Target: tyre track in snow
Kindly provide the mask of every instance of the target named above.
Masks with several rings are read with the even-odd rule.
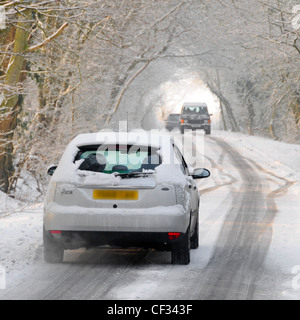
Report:
[[[110,292],[113,288],[118,287],[119,283],[126,279],[130,278],[130,273],[134,270],[136,266],[141,264],[151,251],[139,249],[96,248],[88,250],[82,249],[74,251],[66,251],[65,256],[65,260],[63,264],[46,264],[41,254],[34,268],[30,268],[29,272],[24,273],[21,281],[16,286],[10,287],[5,291],[5,299],[36,300],[105,300],[112,299]]]
[[[277,194],[286,189],[291,185],[287,182],[274,191],[271,191],[266,179],[262,179],[258,171],[254,169],[242,155],[227,143],[221,139],[209,137],[213,141],[221,148],[222,152],[225,151],[231,162],[238,171],[241,177],[242,181],[240,188],[237,192],[233,191],[234,195],[231,207],[227,213],[212,254],[207,265],[204,269],[201,278],[201,284],[198,298],[203,299],[252,299],[255,291],[255,285],[261,273],[266,255],[272,239],[272,226],[277,210],[274,198]],[[256,165],[262,173],[267,173],[260,167]]]
[[[66,262],[70,264],[70,269],[75,266],[75,269],[69,277],[66,283],[61,282],[58,286],[52,290],[50,295],[48,295],[43,299],[75,299],[86,300],[109,299],[109,294],[113,287],[117,287],[122,279],[127,277],[128,272],[144,259],[151,251],[140,249],[127,249],[109,248],[107,249],[99,248],[100,249],[83,250],[83,253],[78,257],[73,252],[69,252],[69,262],[67,257]],[[82,264],[82,266],[77,272],[78,264]]]
[[[222,179],[221,181],[217,179],[214,177],[211,178],[214,179],[214,185],[210,187],[205,188],[201,188],[201,194],[206,194],[204,193],[212,192],[218,189],[223,187],[233,185],[238,180],[231,175],[227,173],[224,173],[223,168],[219,165],[216,164],[214,160],[207,156],[204,157],[209,161],[210,161],[212,168],[217,169],[218,171],[221,175]]]

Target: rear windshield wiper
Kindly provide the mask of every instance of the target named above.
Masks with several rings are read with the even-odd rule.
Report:
[[[123,179],[130,178],[147,177],[149,174],[153,174],[156,172],[153,170],[149,170],[147,171],[142,172],[138,171],[134,171],[125,173],[115,173],[115,176],[119,176]]]

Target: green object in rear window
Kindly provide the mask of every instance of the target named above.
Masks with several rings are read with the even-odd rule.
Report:
[[[157,152],[157,149],[140,146],[128,146],[118,145],[114,146],[104,145],[92,146],[82,148],[76,158],[77,160],[81,159],[85,160],[79,168],[81,170],[85,170],[105,173],[110,174],[115,172],[124,174],[136,171],[141,171],[151,169],[153,169],[161,163],[161,160]]]

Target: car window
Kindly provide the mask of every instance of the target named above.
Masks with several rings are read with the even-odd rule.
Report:
[[[176,145],[173,145],[175,155],[180,165],[182,172],[186,175],[188,175],[188,168],[183,156],[180,151]]]
[[[153,170],[161,163],[161,159],[156,148],[152,148],[143,146],[130,145],[100,145],[96,146],[82,147],[76,156],[75,160],[79,160],[84,159],[84,162],[80,165],[79,170],[93,171],[107,173],[109,174],[115,172],[124,173],[135,172],[133,171]]]
[[[208,114],[208,111],[206,106],[198,106],[192,107],[194,106],[191,106],[187,107],[183,107],[182,113],[187,114]]]
[[[168,119],[171,120],[175,120],[173,121],[178,120],[179,120],[179,115],[169,115]]]

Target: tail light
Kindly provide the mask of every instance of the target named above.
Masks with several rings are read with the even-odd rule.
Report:
[[[60,240],[62,236],[62,232],[59,230],[51,230],[49,231],[52,237],[57,240]]]
[[[177,239],[180,235],[180,233],[176,232],[169,232],[168,234],[169,240],[173,240]]]
[[[184,123],[184,119],[181,119],[181,123],[183,124]]]

